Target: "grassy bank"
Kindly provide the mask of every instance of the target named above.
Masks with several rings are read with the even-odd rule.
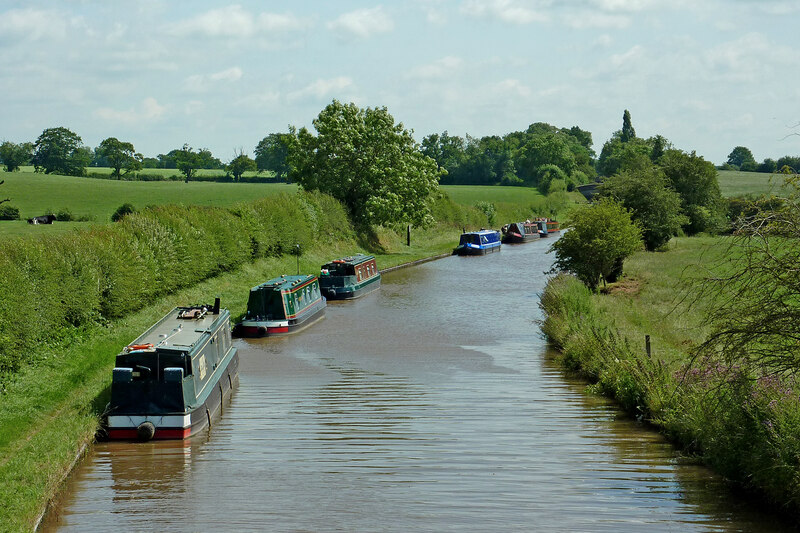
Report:
[[[735,171],[718,171],[718,180],[723,197],[730,197],[744,195],[751,195],[755,196],[764,195],[768,195],[785,196],[786,190],[783,185],[783,177],[766,173]]]
[[[594,383],[594,390],[615,398],[629,413],[656,425],[686,452],[741,486],[758,494],[776,508],[796,516],[800,510],[800,414],[795,385],[775,376],[762,376],[750,369],[727,367],[711,360],[691,360],[691,349],[704,340],[709,333],[704,318],[704,308],[709,302],[696,299],[687,280],[704,274],[702,265],[709,264],[720,251],[723,241],[719,237],[675,238],[666,253],[640,253],[625,263],[625,278],[609,287],[608,294],[593,294],[574,278],[563,275],[551,279],[542,298],[546,318],[543,325],[546,334],[561,350],[561,361],[566,368],[580,373]],[[646,352],[645,335],[650,335],[651,355]]]

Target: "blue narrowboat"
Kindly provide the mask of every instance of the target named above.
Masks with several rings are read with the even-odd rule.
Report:
[[[232,345],[229,310],[219,308],[219,298],[212,306],[177,307],[163,317],[118,354],[112,376],[111,397],[105,422],[108,438],[146,441],[152,439],[181,439],[189,437],[210,426],[213,418],[238,382],[238,352]]]
[[[291,333],[304,328],[324,317],[326,302],[321,292],[318,278],[313,275],[300,275],[292,276],[282,275],[252,288],[249,295],[247,310],[244,320],[234,327],[234,335],[245,337],[261,337]]]
[[[461,255],[485,255],[491,253],[500,251],[501,246],[500,233],[494,230],[483,230],[472,232],[466,232],[461,235],[459,245],[454,249],[454,254]]]
[[[378,270],[374,256],[361,254],[334,260],[322,266],[319,279],[322,292],[327,299],[354,299],[380,287],[381,276]]]

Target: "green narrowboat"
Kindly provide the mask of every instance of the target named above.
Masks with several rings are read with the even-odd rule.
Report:
[[[283,275],[251,288],[249,296],[247,310],[244,320],[234,327],[234,335],[244,337],[260,337],[291,333],[304,328],[324,317],[326,302],[321,292],[318,278],[313,275],[301,275],[291,276]]]
[[[232,346],[229,310],[219,308],[219,298],[211,306],[176,307],[116,355],[116,363],[112,373],[111,396],[106,421],[108,438],[129,440],[180,439],[190,437],[210,425],[213,417],[221,408],[223,402],[238,382],[238,350]]]
[[[376,264],[374,256],[361,254],[357,254],[328,262],[322,266],[319,279],[322,292],[327,299],[354,299],[380,287],[381,275]]]

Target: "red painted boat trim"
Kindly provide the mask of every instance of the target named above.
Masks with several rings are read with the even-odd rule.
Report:
[[[153,437],[153,440],[180,439],[188,438],[191,434],[191,427],[185,428],[157,428]],[[112,440],[138,440],[137,428],[121,428],[119,429],[109,429],[108,434],[108,438]]]
[[[289,329],[288,326],[282,326],[280,327],[268,327],[267,329],[267,333],[269,334],[284,333],[288,333]]]

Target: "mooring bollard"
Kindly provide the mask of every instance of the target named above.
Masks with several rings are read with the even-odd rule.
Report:
[[[410,246],[411,244],[411,227],[409,224],[407,227],[407,246]]]

